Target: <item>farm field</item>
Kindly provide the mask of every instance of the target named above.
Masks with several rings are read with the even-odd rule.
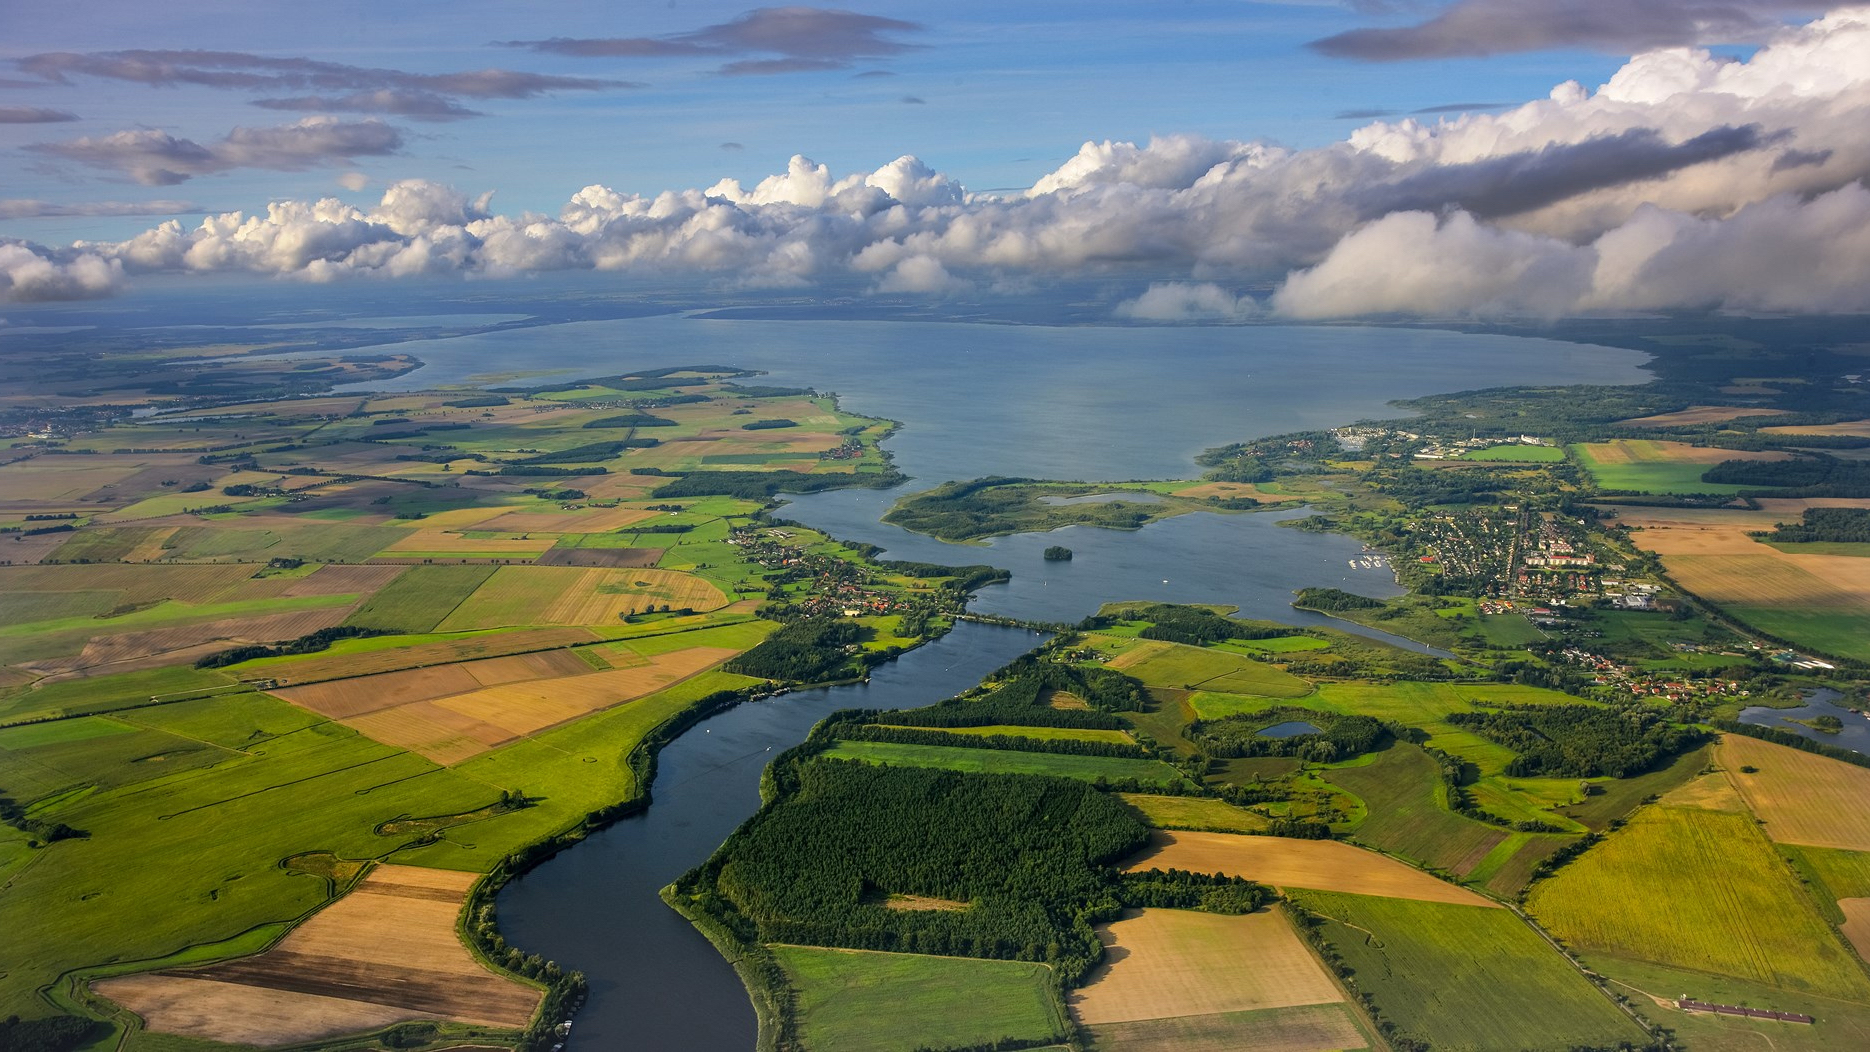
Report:
[[[455,918],[475,878],[473,874],[395,865],[377,866],[347,894],[294,929],[284,940],[260,955],[211,966],[104,980],[93,987],[140,1015],[150,1029],[228,1043],[278,1044],[316,1040],[409,1019],[445,1019],[506,1029],[522,1029],[538,1006],[542,991],[488,971],[464,947],[455,933]]]
[[[963,1047],[1003,1040],[1042,1041],[1065,1038],[1065,1021],[1053,990],[1050,968],[1041,964],[855,950],[778,945],[771,948],[797,992],[797,1027],[801,1045],[810,1052],[906,1052],[929,1047]]]
[[[1680,1041],[1694,1049],[1727,1052],[1772,1049],[1781,1052],[1821,1052],[1870,1047],[1870,1009],[1863,1002],[1791,991],[1724,976],[1611,957],[1591,958],[1587,964],[1607,978],[1612,988],[1628,996],[1650,1020],[1673,1030]],[[1691,991],[1698,999],[1715,1003],[1763,1007],[1812,1015],[1818,1020],[1813,1026],[1685,1012],[1674,1007],[1674,998]]]
[[[1601,489],[1660,494],[1729,494],[1759,487],[1702,482],[1701,476],[1712,466],[1726,460],[1786,460],[1791,455],[1780,452],[1758,452],[1701,447],[1673,441],[1638,439],[1614,439],[1606,442],[1577,444],[1570,448]]]
[[[279,697],[341,722],[377,740],[415,752],[439,764],[452,765],[519,738],[661,690],[715,666],[738,652],[732,649],[698,646],[655,656],[640,666],[599,671],[567,652],[559,651],[414,670],[275,690]]]
[[[1728,519],[1705,516],[1690,520],[1675,515],[1650,517],[1631,537],[1639,547],[1661,556],[1667,571],[1683,588],[1715,604],[1749,624],[1792,642],[1847,657],[1870,659],[1870,562],[1855,556],[1782,551],[1748,536],[1748,531],[1769,528],[1770,524],[1758,525],[1758,513]]]
[[[1675,427],[1709,423],[1716,423],[1756,416],[1781,415],[1777,410],[1747,407],[1708,405],[1697,405],[1676,411],[1617,421],[1620,426],[1651,427]],[[1766,431],[1775,431],[1779,429],[1769,427],[1760,429]]]
[[[1508,835],[1505,830],[1455,814],[1443,803],[1443,788],[1436,763],[1418,747],[1398,743],[1380,753],[1372,764],[1329,769],[1323,776],[1364,800],[1367,816],[1351,831],[1356,840],[1465,877],[1476,870],[1487,856]]]
[[[1087,1028],[1092,1052],[1233,1052],[1247,1048],[1255,1052],[1321,1052],[1364,1049],[1373,1046],[1354,1010],[1348,1004],[1322,1004],[1103,1024]]]
[[[586,629],[566,627],[450,634],[393,635],[340,641],[327,650],[309,655],[255,659],[228,668],[245,681],[270,680],[281,686],[372,675],[387,672],[547,650],[596,642],[601,637]]]
[[[1213,798],[1122,793],[1120,797],[1140,812],[1150,824],[1159,828],[1230,833],[1253,833],[1265,830],[1270,823],[1263,816]]]
[[[1565,1050],[1577,1046],[1602,1047],[1646,1041],[1645,1033],[1518,917],[1506,910],[1361,895],[1304,891],[1293,896],[1297,906],[1326,918],[1321,932],[1354,971],[1358,990],[1374,999],[1379,1012],[1406,1035],[1436,1048]]]
[[[1824,435],[1854,437],[1870,437],[1870,420],[1855,420],[1823,425],[1812,424],[1771,426],[1760,428],[1763,433],[1793,435]]]
[[[1112,757],[1085,756],[863,741],[840,741],[823,754],[830,758],[908,766],[931,767],[978,773],[1039,774],[1093,781],[1099,778],[1114,780],[1134,779],[1145,784],[1172,785],[1185,781],[1180,771],[1160,761]]]
[[[1236,917],[1184,910],[1143,909],[1100,927],[1099,935],[1106,948],[1106,958],[1067,999],[1073,1015],[1083,1026],[1341,1002],[1344,994],[1293,931],[1284,914],[1270,909]]]
[[[1309,682],[1268,664],[1219,650],[1162,641],[1150,640],[1138,643],[1110,661],[1109,666],[1141,680],[1148,685],[1184,689],[1201,689],[1278,698],[1297,698],[1312,693],[1313,687]]]
[[[1338,841],[1187,831],[1164,831],[1153,835],[1150,849],[1126,862],[1125,870],[1176,869],[1201,873],[1223,873],[1277,886],[1384,896],[1496,909],[1495,903],[1463,887],[1449,883],[1381,854]]]
[[[415,566],[399,571],[399,575],[369,598],[350,617],[347,623],[360,627],[407,633],[429,632],[493,574],[495,567],[482,565],[446,565],[442,566]]]
[[[1763,822],[1767,837],[1782,843],[1870,852],[1870,769],[1737,734],[1727,734],[1716,747],[1714,754],[1755,815]],[[1758,769],[1750,773],[1742,770],[1747,765]]]
[[[1870,980],[1817,911],[1817,906],[1747,814],[1657,805],[1638,812],[1626,826],[1531,890],[1526,907],[1556,936],[1587,957],[1621,957],[1734,977],[1767,986],[1845,998],[1870,999]]]

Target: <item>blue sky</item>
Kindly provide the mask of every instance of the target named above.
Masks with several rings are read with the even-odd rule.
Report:
[[[1239,321],[1256,317],[1537,316],[1660,310],[1870,311],[1870,5],[1825,10],[1804,0],[1420,0],[951,3],[937,6],[878,0],[850,8],[470,0],[415,3],[110,0],[8,7],[0,28],[0,302],[107,296],[154,274],[328,282],[585,270],[704,282],[730,300],[737,289],[958,300],[1045,296],[1056,283],[1088,276],[1135,290],[1115,312],[1138,321]]]
[[[406,3],[114,2],[14,7],[4,34],[8,57],[139,48],[232,51],[428,73],[494,68],[640,83],[643,87],[546,92],[530,99],[470,99],[482,117],[435,123],[385,118],[406,131],[398,153],[286,172],[240,168],[161,188],[20,149],[28,145],[149,127],[204,143],[236,127],[282,125],[305,115],[255,107],[265,93],[189,86],[153,87],[72,73],[63,85],[7,73],[0,105],[56,108],[81,119],[62,123],[0,125],[5,196],[59,202],[180,200],[215,210],[260,208],[269,200],[334,195],[363,202],[397,179],[424,178],[497,194],[500,208],[555,211],[573,191],[594,182],[635,193],[709,185],[725,175],[752,182],[800,152],[839,171],[871,169],[909,152],[974,189],[1026,187],[1090,140],[1135,140],[1173,132],[1314,147],[1340,138],[1359,122],[1339,114],[1534,99],[1568,77],[1595,84],[1617,67],[1622,57],[1572,49],[1486,58],[1375,64],[1319,56],[1304,43],[1357,26],[1398,23],[1330,4],[1180,3],[865,3],[853,10],[923,27],[879,34],[909,47],[895,54],[852,58],[843,69],[746,76],[718,76],[721,57],[581,58],[490,45],[495,41],[552,38],[662,37],[727,23],[752,9],[739,3]],[[125,236],[147,223],[119,219],[13,218],[0,230],[32,239]],[[335,180],[349,170],[371,176],[370,189],[351,192]]]

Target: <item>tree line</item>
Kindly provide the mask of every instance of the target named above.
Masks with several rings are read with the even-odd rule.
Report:
[[[1672,724],[1663,714],[1639,707],[1608,707],[1585,705],[1544,705],[1495,703],[1490,711],[1451,714],[1445,718],[1451,724],[1473,730],[1517,754],[1506,764],[1505,774],[1515,777],[1630,777],[1653,769],[1666,759],[1701,744],[1707,737],[1696,729]]]

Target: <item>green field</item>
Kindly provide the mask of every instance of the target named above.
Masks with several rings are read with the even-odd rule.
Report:
[[[1163,762],[1150,760],[890,743],[841,741],[822,755],[837,759],[848,759],[880,764],[940,768],[975,773],[1037,774],[1094,781],[1100,778],[1112,781],[1134,780],[1143,784],[1170,785],[1186,781],[1179,771]]]
[[[1822,652],[1863,661],[1870,661],[1870,615],[1845,611],[1827,611],[1782,607],[1763,607],[1734,604],[1722,607],[1724,611],[1759,630]]]
[[[1467,730],[1446,723],[1443,718],[1450,713],[1474,711],[1474,700],[1523,704],[1576,704],[1579,700],[1556,691],[1511,684],[1400,681],[1395,683],[1333,682],[1320,684],[1317,697],[1306,700],[1310,706],[1365,715],[1421,728],[1430,734],[1428,744],[1475,764],[1483,774],[1498,774],[1513,755],[1510,750]]]
[[[1833,905],[1833,900],[1847,898],[1870,897],[1870,853],[1828,848],[1781,845],[1779,849],[1789,855],[1811,879],[1815,879],[1814,891],[1821,899],[1821,906]],[[1833,916],[1834,922],[1841,921],[1841,916]]]
[[[478,871],[524,846],[640,791],[625,758],[648,731],[711,692],[753,684],[754,680],[708,672],[659,693],[445,769],[261,694],[247,693],[136,710],[118,717],[132,728],[89,740],[54,740],[38,725],[0,732],[0,766],[33,779],[34,796],[58,794],[58,800],[34,816],[67,823],[91,835],[42,848],[37,864],[17,869],[0,903],[0,928],[16,948],[0,991],[0,1014],[39,1012],[32,990],[64,971],[109,960],[157,959],[192,945],[223,941],[262,924],[295,920],[325,900],[325,881],[280,868],[281,858],[323,850],[348,859],[386,858],[406,864]],[[538,804],[446,831],[431,845],[372,831],[396,816],[468,813],[489,805],[503,789],[522,789]]]
[[[1749,814],[1660,806],[1641,810],[1623,829],[1534,887],[1526,904],[1551,932],[1588,957],[1605,955],[1730,976],[1763,985],[1870,1002],[1870,980]]]
[[[1181,689],[1200,689],[1277,698],[1296,698],[1311,694],[1312,684],[1272,665],[1222,650],[1174,644],[1153,644],[1162,648],[1137,663],[1124,665],[1121,670],[1151,686]]]
[[[346,623],[354,626],[406,633],[431,633],[440,622],[492,575],[494,567],[486,565],[455,565],[451,566],[412,566],[399,575],[351,614]]]
[[[1159,828],[1238,833],[1263,832],[1271,823],[1262,816],[1214,798],[1123,793],[1122,799],[1140,812],[1148,823]]]
[[[463,600],[435,626],[444,632],[519,626],[539,623],[539,614],[583,578],[585,570],[571,567],[499,566],[486,582]]]
[[[1619,444],[1633,452],[1634,456],[1624,463],[1606,455],[1602,446],[1587,444],[1572,445],[1571,451],[1601,489],[1656,494],[1733,494],[1761,487],[1703,482],[1702,477],[1713,465],[1667,458],[1667,448],[1651,440],[1620,440]]]
[[[192,692],[228,689],[235,683],[233,678],[220,672],[180,666],[100,677],[63,681],[42,686],[12,688],[0,693],[0,719],[8,722],[54,715],[104,712],[147,703],[154,697],[165,697]]]
[[[1331,646],[1331,641],[1310,636],[1294,635],[1255,640],[1231,640],[1217,645],[1216,649],[1238,649],[1248,653],[1281,654],[1326,649]]]
[[[808,1052],[912,1052],[917,1049],[972,1047],[1007,1039],[1039,1043],[1064,1039],[1069,1027],[1055,993],[1050,969],[1042,964],[781,945],[771,948],[797,992],[796,1013],[799,1041]]]
[[[940,729],[942,733],[974,737],[1005,736],[1047,741],[1064,740],[1095,741],[1119,744],[1130,744],[1135,740],[1129,733],[1118,730],[1024,726],[1020,725],[994,725],[974,727],[946,727]]]
[[[1380,1013],[1403,1033],[1434,1048],[1549,1050],[1559,1052],[1577,1046],[1606,1047],[1648,1040],[1643,1031],[1531,929],[1508,910],[1305,890],[1292,893],[1295,903],[1327,918],[1322,932],[1354,972],[1355,989],[1373,998]]]
[[[1507,834],[1503,829],[1459,816],[1446,809],[1443,789],[1435,762],[1418,747],[1397,743],[1377,755],[1373,763],[1330,769],[1320,772],[1331,782],[1358,796],[1366,804],[1367,816],[1351,830],[1355,840],[1460,876],[1468,875]]]
[[[1489,446],[1469,451],[1461,455],[1459,459],[1473,461],[1521,463],[1556,463],[1565,460],[1565,451],[1559,447],[1530,445],[1514,443]]]

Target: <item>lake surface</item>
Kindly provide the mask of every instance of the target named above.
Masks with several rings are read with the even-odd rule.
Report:
[[[1399,415],[1386,401],[1484,385],[1644,382],[1643,357],[1634,352],[1518,338],[1356,328],[1052,328],[908,322],[787,322],[649,317],[546,325],[383,346],[424,360],[424,368],[372,387],[399,391],[478,382],[519,372],[540,382],[683,364],[726,364],[766,370],[762,383],[837,392],[848,411],[894,419],[904,426],[886,444],[913,482],[895,492],[843,491],[796,498],[779,513],[840,537],[880,545],[886,557],[951,564],[986,563],[1013,570],[1012,581],[982,589],[974,610],[1031,621],[1074,622],[1107,601],[1125,599],[1232,604],[1248,616],[1380,634],[1289,607],[1293,589],[1328,585],[1379,598],[1400,593],[1390,571],[1352,539],[1280,527],[1303,510],[1176,516],[1130,533],[1079,527],[958,546],[882,524],[879,519],[901,493],[986,474],[1097,481],[1192,477],[1196,453],[1230,441]],[[1040,640],[1031,632],[962,624],[949,636],[875,670],[869,684],[798,693],[737,708],[694,728],[663,751],[651,808],[547,862],[501,895],[502,928],[513,943],[588,974],[593,992],[570,1040],[574,1052],[630,1047],[707,1051],[751,1047],[756,1024],[738,978],[710,945],[656,895],[660,888],[705,859],[758,805],[758,775],[772,756],[801,740],[815,721],[839,707],[915,707],[958,693]],[[1042,549],[1061,542],[1075,551],[1070,562],[1046,562]]]
[[[1270,738],[1286,738],[1323,733],[1322,729],[1306,721],[1288,721],[1264,728],[1256,732],[1256,736]]]
[[[816,722],[837,709],[919,707],[961,692],[1045,639],[1028,631],[961,622],[948,635],[872,671],[869,683],[795,692],[737,707],[699,724],[661,751],[651,807],[558,855],[504,890],[499,897],[500,926],[511,943],[588,974],[592,998],[576,1018],[570,1050],[656,1049],[660,1052],[711,1052],[754,1047],[756,1020],[739,977],[703,936],[659,899],[659,889],[702,861],[759,805],[758,777],[772,757],[801,741]]]
[[[1810,740],[1870,755],[1870,718],[1836,703],[1844,697],[1835,690],[1820,688],[1807,696],[1805,705],[1793,708],[1751,707],[1742,710],[1738,717],[1741,722],[1795,733]],[[1790,722],[1794,719],[1809,719],[1821,715],[1835,716],[1842,724],[1842,730],[1836,734],[1822,732],[1806,725]]]

